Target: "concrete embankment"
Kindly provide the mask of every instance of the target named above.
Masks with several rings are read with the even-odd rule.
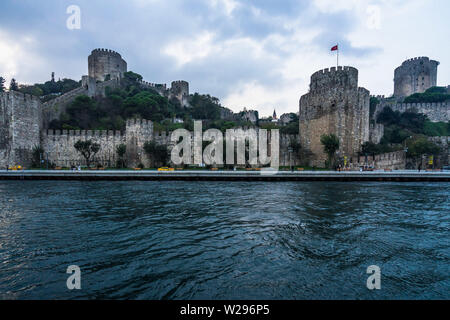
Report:
[[[78,172],[68,171],[35,171],[31,170],[19,171],[6,171],[4,170],[0,172],[0,180],[85,180],[90,181],[101,180],[114,181],[137,180],[149,181],[156,180],[189,181],[390,181],[407,182],[411,181],[450,182],[450,172],[428,172],[408,171],[400,171],[386,172],[382,171],[368,172],[339,172],[317,171],[289,172],[284,171],[276,172],[248,171],[171,171],[167,172],[149,171],[82,171]]]

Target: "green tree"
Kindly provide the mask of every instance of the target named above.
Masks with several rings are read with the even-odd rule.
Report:
[[[42,89],[37,86],[21,85],[19,87],[19,91],[23,93],[32,95],[37,96],[39,97],[43,95],[43,93]]]
[[[125,161],[124,157],[126,153],[126,146],[125,144],[121,144],[117,146],[116,151],[117,154],[119,158],[119,165],[121,168],[125,167]]]
[[[169,153],[166,145],[162,145],[158,144],[153,141],[147,141],[144,145],[144,150],[147,155],[154,165],[166,165],[169,159]]]
[[[98,110],[96,101],[88,96],[83,95],[75,98],[75,100],[67,107],[66,114],[62,114],[61,117],[62,122],[73,127],[77,127],[86,130],[91,129],[95,129],[99,118],[104,115]]]
[[[138,82],[143,80],[143,77],[139,74],[135,73],[131,71],[129,71],[124,73],[124,79],[133,82]]]
[[[419,137],[418,139],[412,140],[413,141],[408,144],[408,155],[411,157],[415,158],[419,158],[423,156],[424,155],[438,155],[441,151],[440,147],[435,144],[432,142],[428,141],[426,137]]]
[[[201,95],[197,93],[191,96],[189,102],[192,108],[190,110],[193,119],[204,120],[219,120],[221,115],[221,107],[220,103],[218,99],[209,95]]]
[[[294,121],[285,126],[281,127],[280,132],[284,134],[299,134],[299,121],[297,120],[295,121]]]
[[[74,145],[75,149],[85,158],[87,167],[89,168],[92,160],[95,156],[100,150],[100,145],[97,143],[95,143],[91,140],[81,141],[83,140],[78,140]]]
[[[289,147],[293,149],[293,152],[298,155],[301,150],[301,146],[300,142],[295,139],[291,138],[290,141]]]
[[[378,116],[377,121],[377,123],[380,123],[386,125],[398,124],[400,121],[401,115],[399,111],[394,112],[390,107],[385,107],[382,111]]]
[[[12,91],[18,91],[19,89],[19,87],[17,81],[13,78],[12,78],[10,83],[10,87],[9,90]]]
[[[443,102],[450,99],[450,94],[447,93],[447,88],[443,87],[432,87],[427,90],[423,93],[416,93],[406,98],[405,98],[404,102],[407,103],[434,103]]]
[[[36,145],[32,150],[32,166],[35,168],[37,168],[41,166],[41,163],[44,152],[43,148],[39,145]]]
[[[340,145],[339,140],[336,135],[332,134],[328,134],[330,135],[323,135],[320,140],[324,148],[324,152],[327,154],[328,158],[328,166],[332,166],[334,158],[334,156]]]

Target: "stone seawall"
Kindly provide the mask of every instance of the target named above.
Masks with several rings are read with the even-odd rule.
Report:
[[[101,145],[99,153],[95,157],[93,163],[98,163],[110,167],[115,165],[118,159],[116,151],[117,146],[126,143],[126,137],[119,131],[106,131],[76,130],[46,130],[41,133],[42,141],[41,145],[45,151],[45,158],[57,166],[64,167],[68,167],[79,164],[85,165],[84,159],[76,150],[74,146],[77,141],[83,141],[90,140]]]
[[[343,182],[358,181],[368,181],[381,182],[385,181],[396,182],[426,181],[439,182],[450,182],[450,172],[420,172],[415,171],[373,172],[288,172],[267,173],[254,171],[181,171],[166,172],[150,171],[145,170],[141,171],[83,171],[79,172],[63,171],[26,171],[6,172],[0,170],[0,180],[78,180],[95,181],[99,180],[108,181],[231,181],[269,181],[273,182],[294,181],[339,181]]]
[[[90,140],[101,145],[99,152],[91,163],[100,164],[107,167],[112,167],[116,165],[118,159],[117,148],[120,144],[125,144],[127,149],[126,158],[128,167],[137,167],[140,163],[147,167],[155,166],[145,153],[144,144],[148,141],[152,141],[160,145],[166,145],[170,153],[174,145],[171,141],[171,133],[154,131],[152,122],[147,120],[134,119],[128,120],[125,132],[115,131],[68,130],[45,130],[41,132],[41,145],[46,153],[44,158],[60,167],[69,167],[72,165],[85,165],[85,161],[81,154],[77,152],[73,145],[79,140],[85,141]],[[299,155],[295,150],[290,154],[289,149],[294,143],[299,141],[299,135],[286,135],[282,134],[280,137],[280,166],[300,165],[302,160]]]
[[[398,151],[396,152],[386,153],[373,156],[358,156],[358,163],[355,164],[354,167],[366,166],[370,166],[376,169],[387,169],[400,170],[405,169],[406,163],[406,153],[403,151]]]

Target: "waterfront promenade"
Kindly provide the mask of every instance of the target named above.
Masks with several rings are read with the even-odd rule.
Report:
[[[198,170],[166,171],[143,170],[139,171],[129,170],[91,170],[85,171],[51,170],[35,170],[13,171],[0,170],[0,180],[85,180],[89,181],[102,180],[118,181],[123,180],[146,180],[151,181],[155,180],[192,181],[397,181],[401,182],[416,181],[429,181],[450,182],[450,172],[443,172],[439,171],[429,172],[424,172],[401,170],[388,172],[382,171],[365,172],[353,171],[340,172],[328,171],[299,171],[295,172],[285,171],[216,171]]]

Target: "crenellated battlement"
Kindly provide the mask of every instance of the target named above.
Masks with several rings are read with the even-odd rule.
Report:
[[[336,68],[337,67],[326,68],[318,71],[312,74],[311,79],[323,78],[321,77],[325,76],[328,76],[337,73],[347,72],[354,73],[358,74],[358,70],[356,68],[348,66],[339,66]]]
[[[114,56],[120,58],[121,58],[121,55],[117,52],[113,50],[101,48],[97,48],[97,49],[92,50],[91,54],[94,55],[107,55]]]
[[[148,127],[153,126],[153,122],[150,120],[143,119],[137,118],[133,118],[135,119],[130,119],[126,120],[126,125],[127,127],[136,126]]]
[[[395,105],[394,104],[394,109],[398,110],[403,109],[413,109],[415,108],[420,110],[427,109],[439,109],[443,111],[447,108],[450,108],[450,105],[446,102],[439,102],[437,103],[399,103]]]
[[[429,57],[416,57],[407,60],[402,63],[402,66],[407,66],[412,64],[416,64],[422,62],[437,62],[439,65],[439,62],[438,61],[430,60]]]
[[[61,136],[68,137],[78,137],[82,138],[91,137],[122,137],[122,132],[118,130],[57,130],[50,129],[42,131],[42,137],[57,137]]]
[[[181,85],[188,85],[188,82],[184,80],[175,80],[177,81],[173,81],[172,84],[173,85],[178,85],[176,84]]]
[[[358,85],[358,70],[353,67],[345,66],[343,67],[341,66],[336,68],[337,67],[328,68],[315,72],[311,77],[310,92],[316,94],[321,94],[331,89],[337,88],[341,88],[356,89]]]
[[[155,139],[156,138],[169,138],[171,134],[170,132],[166,131],[155,131],[153,135]]]
[[[435,122],[446,122],[450,121],[450,102],[428,103],[390,103],[385,101],[385,102],[378,105],[374,114],[374,119],[377,119],[378,115],[382,112],[385,107],[388,107],[395,111],[402,113],[409,111],[412,111],[426,115],[430,121]]]
[[[5,92],[0,92],[0,96],[4,96],[7,100],[14,99],[24,101],[31,101],[40,103],[40,101],[39,97],[33,95],[27,94],[17,91],[9,91]]]
[[[143,81],[139,81],[139,85],[140,84],[145,87],[148,87],[156,89],[162,89],[166,90],[167,89],[167,85],[165,84],[161,84],[153,83],[145,81],[141,80]]]

